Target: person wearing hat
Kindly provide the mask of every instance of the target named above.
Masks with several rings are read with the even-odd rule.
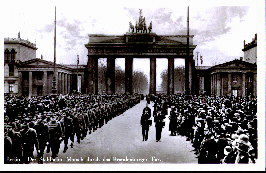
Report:
[[[34,145],[37,151],[37,155],[39,152],[39,144],[36,131],[32,128],[30,128],[28,123],[26,121],[23,125],[23,130],[22,128],[21,132],[23,147],[23,153],[22,162],[25,163],[30,163],[31,159],[31,158],[35,157],[33,155],[34,149]]]
[[[16,123],[12,123],[9,127],[9,129],[7,133],[7,135],[11,138],[12,142],[12,150],[10,151],[11,153],[11,157],[13,161],[13,163],[21,163],[23,150],[22,137],[20,131],[19,132],[16,126],[18,125]]]
[[[49,134],[48,127],[44,122],[44,117],[40,116],[35,126],[34,125],[34,129],[35,129],[37,133],[37,137],[39,142],[39,147],[40,151],[38,157],[38,163],[42,164],[43,162],[43,157],[44,151],[47,145],[49,138]]]
[[[148,139],[149,126],[151,125],[151,119],[150,121],[151,115],[151,110],[148,106],[148,104],[145,105],[147,106],[143,109],[143,113],[142,114],[140,123],[142,127],[142,131],[143,141],[147,141]]]
[[[64,130],[64,143],[65,147],[64,145],[64,152],[63,150],[64,154],[67,150],[68,148],[68,141],[70,138],[71,142],[71,148],[73,147],[74,139],[74,132],[73,123],[73,119],[71,118],[69,113],[66,113],[63,118]]]
[[[161,139],[162,128],[165,126],[165,122],[163,121],[164,119],[164,114],[162,112],[164,111],[158,111],[154,118],[156,131],[156,142],[159,142]]]
[[[170,113],[169,120],[170,118],[169,127],[169,131],[172,133],[169,135],[173,136],[176,136],[177,130],[177,113],[178,113],[176,108],[172,107]]]
[[[59,150],[62,136],[62,133],[61,128],[59,124],[56,120],[55,118],[52,118],[48,125],[49,139],[49,144],[47,148],[48,152],[51,148],[52,153],[52,157],[53,159],[57,157],[58,155]]]

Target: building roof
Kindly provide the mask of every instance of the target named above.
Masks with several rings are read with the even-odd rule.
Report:
[[[33,59],[25,61],[21,62],[23,61],[19,61],[18,66],[19,67],[25,67],[30,65],[31,64],[35,63],[39,64],[43,64],[53,67],[54,63],[50,61],[45,60],[37,58],[36,58],[34,59]],[[69,67],[66,65],[56,64],[56,68],[60,68],[68,70],[74,70],[74,68]]]
[[[19,38],[4,38],[4,44],[20,44],[29,48],[36,50],[38,49],[36,46],[36,44],[30,42],[30,41]]]
[[[213,66],[210,68],[209,69],[209,70],[222,69],[233,69],[231,68],[238,69],[256,69],[257,67],[256,63],[252,64],[254,63],[250,63],[239,59],[236,59],[234,60],[220,64]]]
[[[242,51],[246,51],[257,46],[257,34],[255,34],[255,36],[250,43],[245,44],[245,39],[244,42],[244,49],[243,47]]]

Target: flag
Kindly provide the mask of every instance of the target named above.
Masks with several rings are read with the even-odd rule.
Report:
[[[201,64],[203,64],[203,58],[204,57],[200,56]]]

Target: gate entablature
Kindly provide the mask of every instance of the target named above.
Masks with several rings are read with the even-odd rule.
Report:
[[[124,58],[128,56],[132,56],[135,58],[145,58],[149,57],[164,58],[168,57],[179,58],[187,58],[186,49],[186,41],[187,35],[157,35],[154,33],[128,33],[122,36],[110,35],[94,35],[96,34],[89,35],[89,43],[85,45],[88,50],[88,55],[94,57],[102,58],[106,58],[106,56],[115,56],[118,58]],[[190,47],[190,56],[193,57],[193,51],[197,45],[193,45],[193,34],[190,37],[191,42]]]

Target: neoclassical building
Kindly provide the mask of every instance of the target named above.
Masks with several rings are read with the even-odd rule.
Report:
[[[244,58],[240,56],[240,59],[236,59],[228,62],[210,67],[204,67],[200,66],[196,67],[196,85],[198,93],[196,94],[202,94],[204,93],[208,95],[219,96],[240,96],[244,97],[250,95],[257,96],[257,63],[256,65],[257,57],[257,35],[256,33],[252,42],[246,44],[244,40],[244,47],[242,50],[244,53]]]
[[[52,85],[53,71],[54,63],[49,61],[44,60],[41,58],[36,58],[36,52],[37,48],[35,44],[32,43],[27,40],[21,39],[19,35],[18,38],[4,38],[4,55],[5,59],[4,66],[4,90],[5,94],[14,94],[32,97],[33,96],[50,95],[52,92]],[[57,90],[58,94],[66,94],[74,90],[82,92],[83,88],[84,78],[84,71],[85,67],[82,65],[64,65],[56,64],[56,68]]]

